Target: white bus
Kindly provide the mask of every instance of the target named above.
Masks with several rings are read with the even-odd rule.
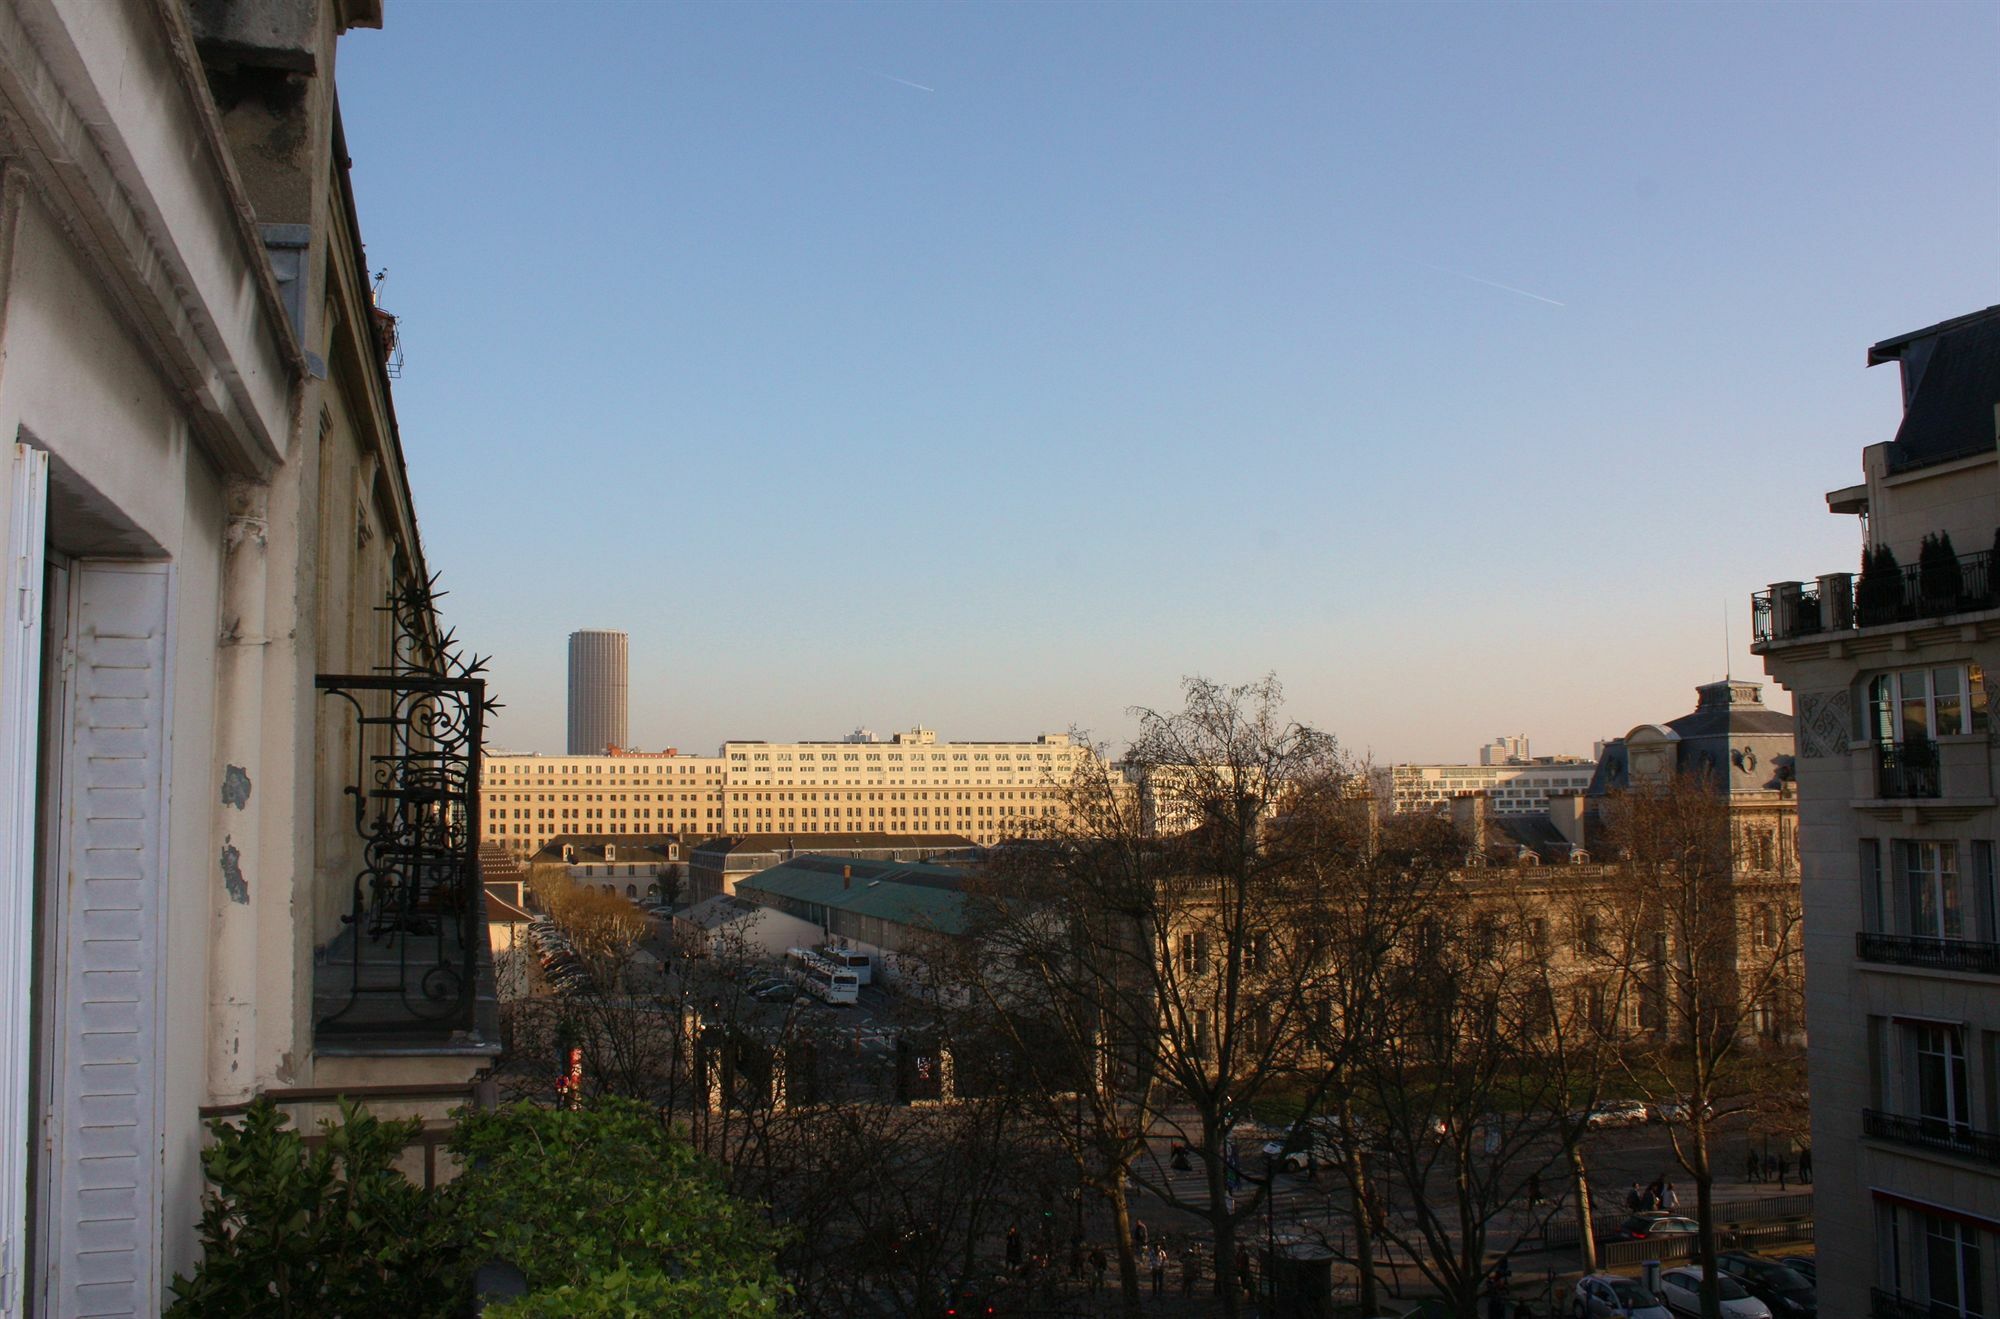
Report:
[[[834,1005],[852,1005],[858,1001],[859,980],[854,972],[838,966],[816,953],[806,949],[794,947],[787,950],[786,957],[787,974],[791,980],[812,995]]]
[[[828,947],[822,955],[836,967],[842,967],[854,972],[860,985],[866,986],[872,983],[872,958],[867,954],[844,948],[836,948]]]

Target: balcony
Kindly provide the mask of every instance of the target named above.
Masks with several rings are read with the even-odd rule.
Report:
[[[1815,584],[1779,583],[1752,596],[1752,647],[1824,634],[1908,622],[1942,618],[1962,613],[2000,608],[2000,586],[1991,570],[1992,551],[1978,551],[1945,560],[1946,568],[1916,564],[1899,567],[1893,575],[1836,573],[1820,576]]]
[[[1894,743],[1877,743],[1876,762],[1878,797],[1886,800],[1909,799],[1933,799],[1942,796],[1938,745],[1929,739],[1917,739]]]
[[[1977,1131],[1969,1125],[1943,1119],[1892,1114],[1872,1109],[1863,1109],[1864,1136],[1908,1147],[1946,1154],[1990,1165],[2000,1166],[2000,1134]]]
[[[1930,1306],[1875,1287],[1871,1292],[1869,1319],[1934,1319],[1935,1314],[1953,1314],[1957,1311],[1940,1309],[1934,1312]]]
[[[1873,963],[1985,974],[2000,974],[2000,943],[1935,937],[1861,932],[1856,935],[1856,953],[1859,960]]]

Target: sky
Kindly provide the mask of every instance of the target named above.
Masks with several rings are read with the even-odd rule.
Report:
[[[562,751],[567,633],[585,627],[630,633],[632,741],[708,754],[724,738],[810,739],[927,725],[945,739],[1022,738],[1076,727],[1121,747],[1140,707],[1173,708],[1188,674],[1235,684],[1276,673],[1292,714],[1378,761],[1467,760],[1496,733],[1528,733],[1537,754],[1566,753],[1691,709],[1697,682],[1762,674],[1748,647],[1749,595],[1770,582],[1854,569],[1861,533],[1822,496],[1859,480],[1862,446],[1892,438],[1900,404],[1893,367],[1863,369],[1869,343],[2000,301],[2000,5],[462,4],[392,0],[384,29],[344,37],[337,75],[367,251],[406,348],[395,397],[427,554],[460,637],[492,658],[499,747]]]

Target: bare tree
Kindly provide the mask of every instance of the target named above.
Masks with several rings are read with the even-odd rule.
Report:
[[[1639,1030],[1620,1044],[1624,1071],[1666,1114],[1674,1158],[1694,1183],[1704,1319],[1720,1315],[1713,1206],[1714,1140],[1717,1121],[1753,1106],[1756,1091],[1771,1086],[1773,1070],[1794,1075],[1786,1090],[1798,1089],[1795,1054],[1765,1045],[1794,1015],[1799,982],[1797,882],[1753,870],[1738,843],[1728,793],[1707,775],[1678,774],[1665,781],[1616,794],[1606,807],[1607,832],[1624,869],[1624,880],[1607,893],[1606,909],[1616,928],[1599,953],[1616,980],[1618,995],[1632,999]]]

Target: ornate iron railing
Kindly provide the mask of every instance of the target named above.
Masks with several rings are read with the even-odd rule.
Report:
[[[1892,573],[1839,574],[1819,580],[1839,592],[1824,608],[1823,586],[1800,586],[1795,595],[1776,599],[1771,589],[1752,596],[1752,644],[1786,640],[1820,633],[1830,625],[1839,628],[1864,628],[2000,607],[2000,580],[1993,571],[1993,551],[1983,550],[1933,562],[1928,568],[1922,563],[1900,566]]]
[[[1940,796],[1941,787],[1938,745],[1929,739],[1916,739],[1894,743],[1878,743],[1877,748],[1878,793],[1884,799],[1935,798]]]
[[[2000,974],[2000,943],[1965,939],[1859,932],[1856,937],[1856,954],[1861,961],[1988,974]]]
[[[1968,1124],[1946,1119],[1893,1114],[1873,1109],[1863,1109],[1863,1129],[1866,1136],[1908,1146],[1947,1153],[1989,1164],[2000,1165],[2000,1134],[1976,1130]]]
[[[1943,1310],[1935,1311],[1929,1306],[1915,1300],[1901,1297],[1892,1292],[1874,1287],[1871,1291],[1870,1319],[1933,1319],[1938,1314],[1955,1314],[1957,1310]]]
[[[354,723],[355,764],[347,786],[362,851],[341,933],[326,949],[325,966],[337,974],[316,984],[316,1031],[323,1036],[472,1031],[484,943],[483,886],[478,878],[480,765],[485,719],[494,707],[486,695],[482,660],[460,661],[451,637],[438,631],[431,582],[400,587],[385,610],[395,616],[391,662],[379,673],[318,675],[316,685],[322,695],[345,702]]]

